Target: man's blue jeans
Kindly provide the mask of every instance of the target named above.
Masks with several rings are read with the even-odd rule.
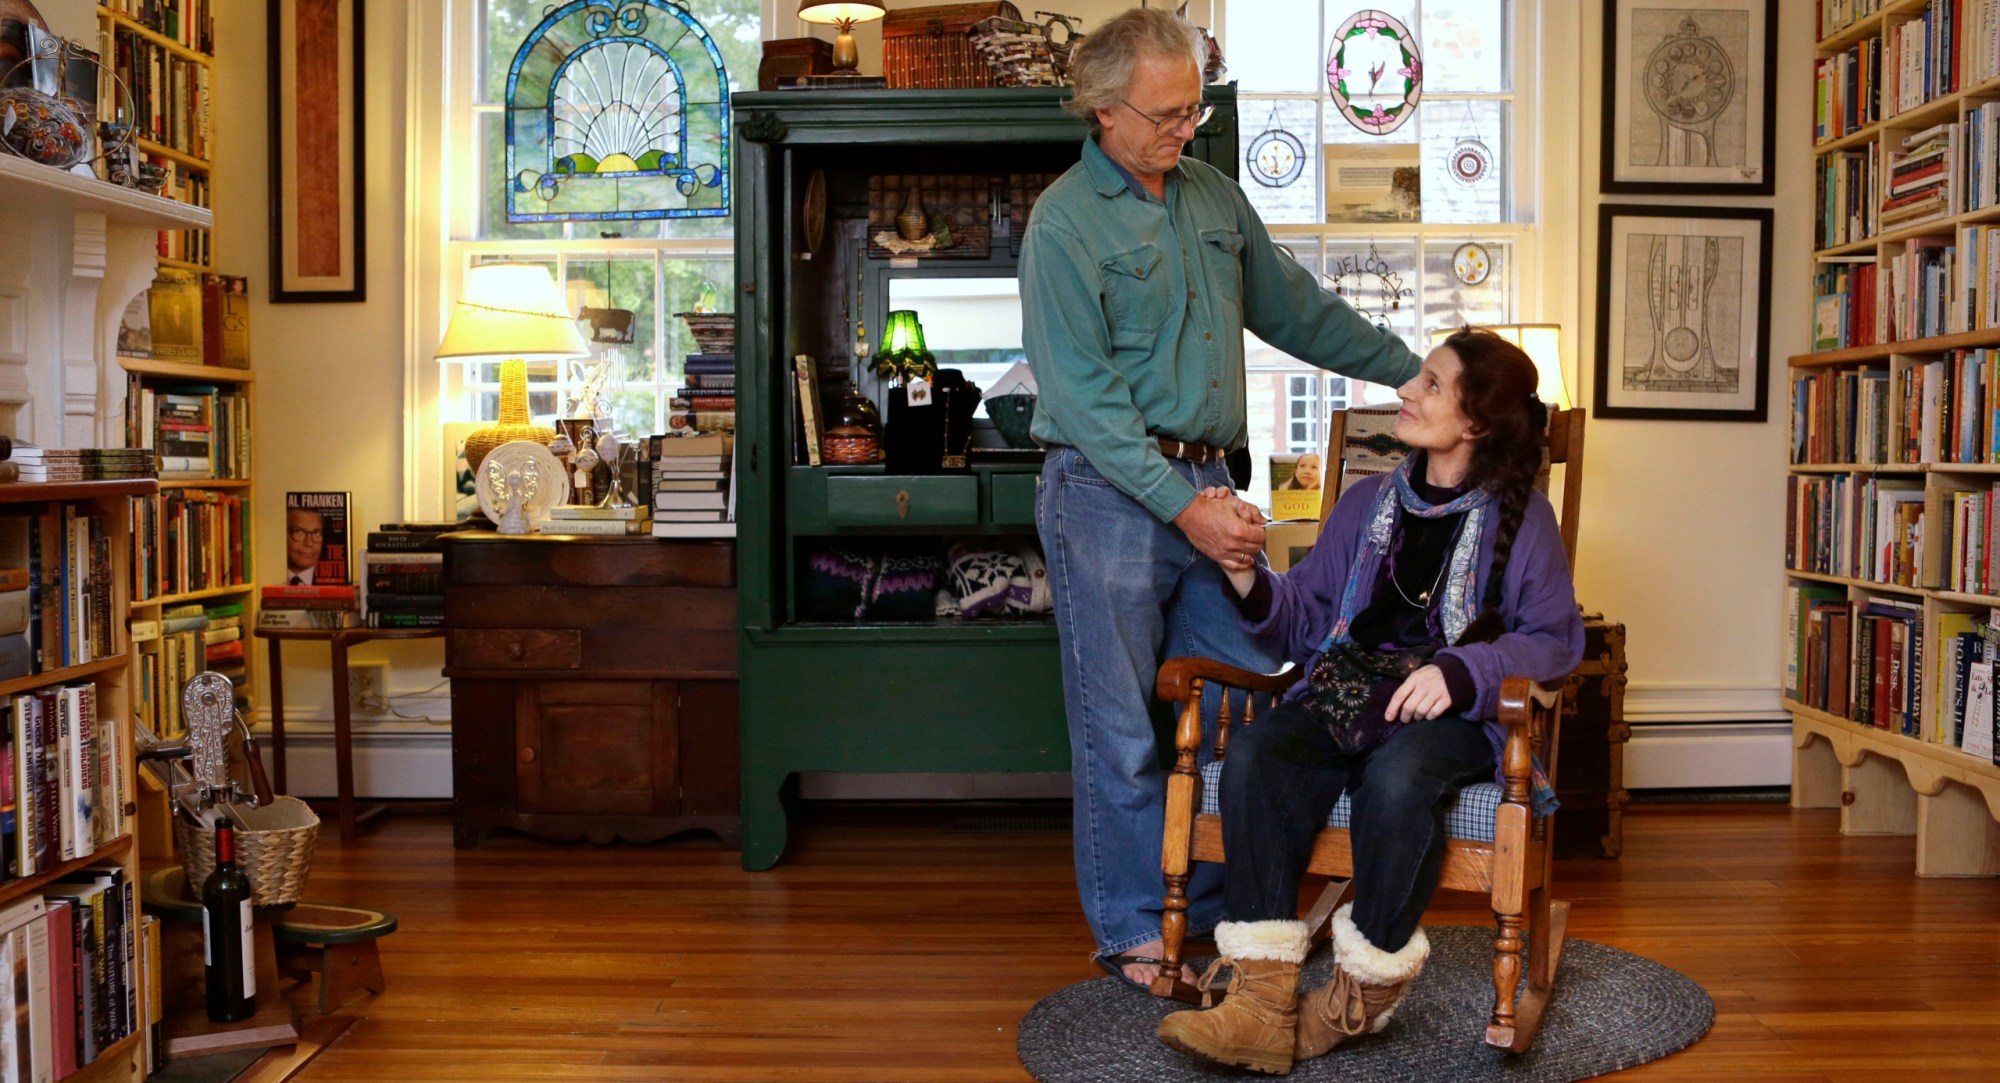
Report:
[[[1159,520],[1101,476],[1076,449],[1063,447],[1049,450],[1038,487],[1037,520],[1051,582],[1061,651],[1065,701],[1071,747],[1075,861],[1080,898],[1100,952],[1120,953],[1159,937],[1164,889],[1161,868],[1165,784],[1150,712],[1157,668],[1164,657],[1200,655],[1259,672],[1274,672],[1281,664],[1271,651],[1241,630],[1230,587],[1216,564],[1193,547],[1176,526]],[[1208,930],[1221,918],[1220,868],[1200,865],[1189,886],[1189,928],[1196,932]],[[1200,465],[1168,461],[1198,488],[1231,484],[1223,462]]]
[[[1221,779],[1220,806],[1226,867],[1227,921],[1294,920],[1298,918],[1298,892],[1318,830],[1325,825],[1344,788],[1350,792],[1355,925],[1371,945],[1389,953],[1400,950],[1414,933],[1437,885],[1447,838],[1446,811],[1462,786],[1492,779],[1496,760],[1482,724],[1453,715],[1398,726],[1383,742],[1361,754],[1342,753],[1324,724],[1289,703],[1259,714],[1255,724],[1232,731]]]

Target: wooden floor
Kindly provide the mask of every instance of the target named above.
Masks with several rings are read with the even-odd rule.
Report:
[[[1014,1055],[1015,1025],[1042,994],[1094,975],[1074,893],[1065,808],[1047,806],[838,809],[818,805],[796,822],[788,858],[770,873],[742,873],[734,855],[701,838],[644,846],[561,846],[502,836],[473,851],[453,851],[445,818],[391,817],[350,847],[323,835],[312,878],[312,898],[390,909],[402,928],[382,943],[388,993],[346,1007],[361,1018],[298,1078],[318,1083],[347,1080],[1026,1080]],[[1689,974],[1715,996],[1716,1028],[1692,1050],[1625,1074],[1633,1080],[1883,1081],[1917,1068],[1920,1082],[2000,1079],[2000,880],[1917,880],[1911,839],[1840,837],[1836,813],[1747,806],[1638,806],[1629,817],[1623,860],[1563,862],[1558,877],[1573,905],[1570,934],[1638,952]],[[1488,918],[1474,898],[1444,898],[1426,921],[1475,924]]]

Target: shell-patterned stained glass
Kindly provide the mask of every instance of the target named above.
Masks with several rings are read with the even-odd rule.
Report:
[[[1349,17],[1334,34],[1326,71],[1329,91],[1339,111],[1356,129],[1380,137],[1398,129],[1415,115],[1421,97],[1423,72],[1419,44],[1410,29],[1395,17],[1381,10],[1365,9]]]
[[[510,66],[506,83],[507,209],[510,222],[532,222],[719,217],[729,215],[729,83],[721,55],[706,29],[687,9],[669,0],[576,0],[555,6],[524,38]]]

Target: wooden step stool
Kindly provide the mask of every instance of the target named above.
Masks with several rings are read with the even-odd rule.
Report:
[[[278,974],[304,982],[318,974],[317,1011],[322,1015],[337,1007],[360,989],[379,994],[387,989],[375,941],[397,929],[397,918],[386,911],[304,901],[285,909],[258,910],[258,917],[268,922],[276,949]],[[200,921],[201,907],[186,891],[185,873],[177,866],[159,868],[146,875],[143,896],[146,909],[164,919]]]

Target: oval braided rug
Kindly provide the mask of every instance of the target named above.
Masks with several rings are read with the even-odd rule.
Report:
[[[1427,927],[1433,951],[1430,960],[1384,1033],[1346,1041],[1328,1055],[1296,1065],[1288,1079],[1302,1081],[1523,1081],[1565,1083],[1638,1065],[1683,1049],[1703,1037],[1714,1019],[1714,1003],[1700,986],[1678,972],[1626,951],[1572,938],[1564,946],[1555,991],[1532,1049],[1518,1057],[1484,1045],[1484,1028],[1492,1007],[1492,928],[1470,926]],[[1160,1018],[1185,1006],[1151,997],[1107,977],[1070,986],[1041,1000],[1020,1024],[1017,1050],[1024,1067],[1041,1083],[1152,1083],[1156,1081],[1260,1078],[1242,1070],[1217,1065],[1162,1046],[1154,1035]],[[1323,946],[1307,963],[1301,987],[1309,990],[1328,980],[1332,953]]]

